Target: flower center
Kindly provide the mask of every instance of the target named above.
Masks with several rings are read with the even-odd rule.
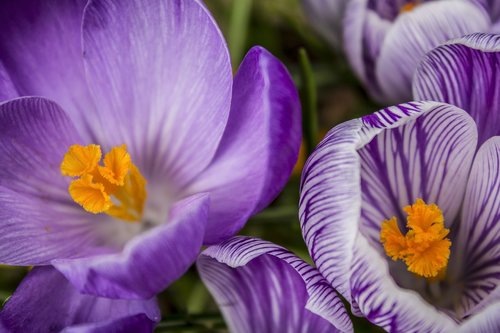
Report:
[[[400,12],[401,13],[409,12],[413,10],[413,9],[419,5],[419,1],[414,1],[416,2],[411,2],[407,3],[403,6],[401,7]]]
[[[86,146],[76,145],[70,146],[62,161],[60,168],[62,175],[74,178],[68,189],[72,199],[87,211],[94,214],[103,213],[128,222],[139,222],[143,216],[144,205],[147,195],[146,188],[146,181],[138,169],[132,162],[125,145],[114,147],[104,156],[102,166],[100,163],[102,154],[100,145],[91,144]]]
[[[450,231],[444,227],[444,218],[442,213],[438,206],[434,204],[427,205],[422,199],[417,199],[415,204],[402,208],[408,214],[407,221],[407,226],[409,230],[404,236],[398,226],[396,217],[386,220],[382,223],[380,235],[380,240],[384,247],[386,254],[394,260],[400,259],[406,263],[409,271],[421,276],[429,278],[444,276],[450,253],[451,241],[446,237]]]

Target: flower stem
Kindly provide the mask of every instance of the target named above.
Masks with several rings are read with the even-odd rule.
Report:
[[[246,44],[249,20],[252,6],[252,0],[239,0],[233,2],[231,14],[229,31],[228,36],[228,42],[230,49],[232,64],[237,67],[243,57],[244,49]]]
[[[299,51],[299,56],[301,79],[301,87],[300,91],[302,106],[303,130],[307,156],[311,154],[317,144],[318,134],[317,103],[317,95],[315,78],[309,58],[305,49],[301,48]]]

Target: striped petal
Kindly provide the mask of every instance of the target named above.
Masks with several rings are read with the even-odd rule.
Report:
[[[498,315],[500,312],[500,302],[495,302],[497,303],[492,304],[476,315],[472,316],[463,323],[458,330],[458,333],[491,333],[500,331],[500,316]]]
[[[207,249],[199,258],[197,264],[200,275],[219,305],[231,331],[240,333],[263,332],[352,332],[352,325],[341,301],[335,292],[315,269],[285,249],[269,242],[247,237],[236,237]]]
[[[415,292],[399,287],[390,276],[388,262],[374,251],[369,241],[362,235],[358,233],[353,252],[353,264],[351,278],[352,295],[358,309],[368,320],[390,332],[451,332],[456,327],[456,323],[447,315],[426,302]]]
[[[413,86],[415,98],[445,102],[455,105],[469,112],[478,126],[479,138],[479,145],[492,136],[500,134],[500,35],[474,34],[447,43],[435,49],[427,55],[421,63],[415,75]]]
[[[382,45],[380,55],[376,63],[376,76],[382,92],[387,101],[398,102],[411,99],[413,75],[421,59],[426,53],[447,40],[471,33],[488,31],[490,20],[486,13],[478,6],[471,2],[463,1],[444,0],[421,4],[412,11],[398,16],[391,29],[387,34]]]
[[[464,290],[459,311],[465,316],[470,314],[472,309],[485,298],[487,298],[500,283],[500,177],[500,135],[486,141],[478,151],[471,171],[463,206],[463,211],[460,229],[457,242],[458,246],[457,250],[459,254],[462,269],[459,273],[463,280]]]
[[[466,178],[475,149],[477,133],[472,119],[462,110],[447,104],[413,102],[385,109],[366,117],[344,123],[331,130],[306,163],[302,177],[299,217],[301,221],[302,231],[310,253],[318,269],[329,282],[350,301],[349,273],[353,262],[352,252],[357,234],[361,232],[369,237],[374,249],[381,250],[379,241],[380,225],[384,219],[402,215],[402,207],[420,198],[438,203],[450,223],[457,214],[466,183],[456,181],[456,177]]]

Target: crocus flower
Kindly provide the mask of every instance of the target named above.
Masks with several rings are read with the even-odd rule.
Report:
[[[365,86],[374,100],[383,103],[399,103],[411,100],[412,89],[411,87],[413,74],[420,60],[427,52],[448,40],[472,33],[489,31],[491,27],[490,17],[482,5],[473,0],[417,0],[413,1],[389,0],[385,1],[367,0],[348,0],[342,18],[343,48],[347,58],[356,74]],[[319,23],[324,21],[314,14],[322,11],[309,11],[311,20]],[[332,27],[324,26],[321,31],[330,29],[332,36],[338,34]],[[314,2],[319,7],[319,0],[303,0],[311,7]]]
[[[215,22],[201,2],[193,0],[116,1],[112,0],[78,1],[40,1],[2,1],[0,12],[0,89],[3,98],[36,95],[44,97],[23,97],[3,102],[0,109],[0,262],[13,265],[54,265],[80,292],[112,298],[149,299],[184,273],[196,259],[202,245],[220,241],[236,233],[250,216],[274,199],[286,181],[296,160],[300,143],[300,111],[296,90],[285,67],[263,48],[255,47],[249,51],[233,80],[227,46]]]
[[[352,332],[352,324],[340,299],[333,288],[324,280],[317,270],[287,250],[270,242],[248,237],[236,237],[206,249],[198,259],[197,266],[202,279],[214,297],[220,308],[231,332],[244,333],[262,332],[285,333],[300,333]]]
[[[443,98],[454,105],[438,102],[412,102],[386,108],[371,115],[349,121],[332,129],[307,162],[303,173],[300,204],[300,217],[303,234],[312,257],[320,272],[351,304],[353,312],[392,332],[415,332],[498,331],[500,324],[498,319],[500,267],[500,120],[499,35],[476,34],[448,43],[433,51],[425,58],[416,77],[417,98],[435,99]]]
[[[140,333],[152,332],[155,324],[161,318],[155,300],[116,300],[80,294],[64,277],[61,273],[49,266],[34,268],[21,283],[15,292],[8,300],[0,313],[0,331],[5,332],[134,332]]]

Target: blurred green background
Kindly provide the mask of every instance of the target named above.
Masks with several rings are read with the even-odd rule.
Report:
[[[306,260],[311,262],[302,238],[298,218],[298,208],[300,169],[307,155],[329,129],[340,122],[377,110],[378,106],[372,103],[350,69],[341,53],[335,51],[308,25],[299,0],[206,0],[206,4],[213,14],[228,42],[235,71],[247,51],[254,45],[261,45],[275,55],[286,65],[293,77],[300,92],[303,106],[304,130],[304,143],[297,167],[283,192],[270,207],[251,219],[240,234],[253,236],[268,240],[287,248]],[[227,332],[224,322],[213,300],[199,278],[193,266],[187,274],[158,296],[163,318],[157,328],[156,332]],[[13,292],[20,281],[27,272],[27,268],[0,266],[0,302],[3,303]],[[383,331],[370,324],[364,319],[353,317],[355,332],[378,332]]]

